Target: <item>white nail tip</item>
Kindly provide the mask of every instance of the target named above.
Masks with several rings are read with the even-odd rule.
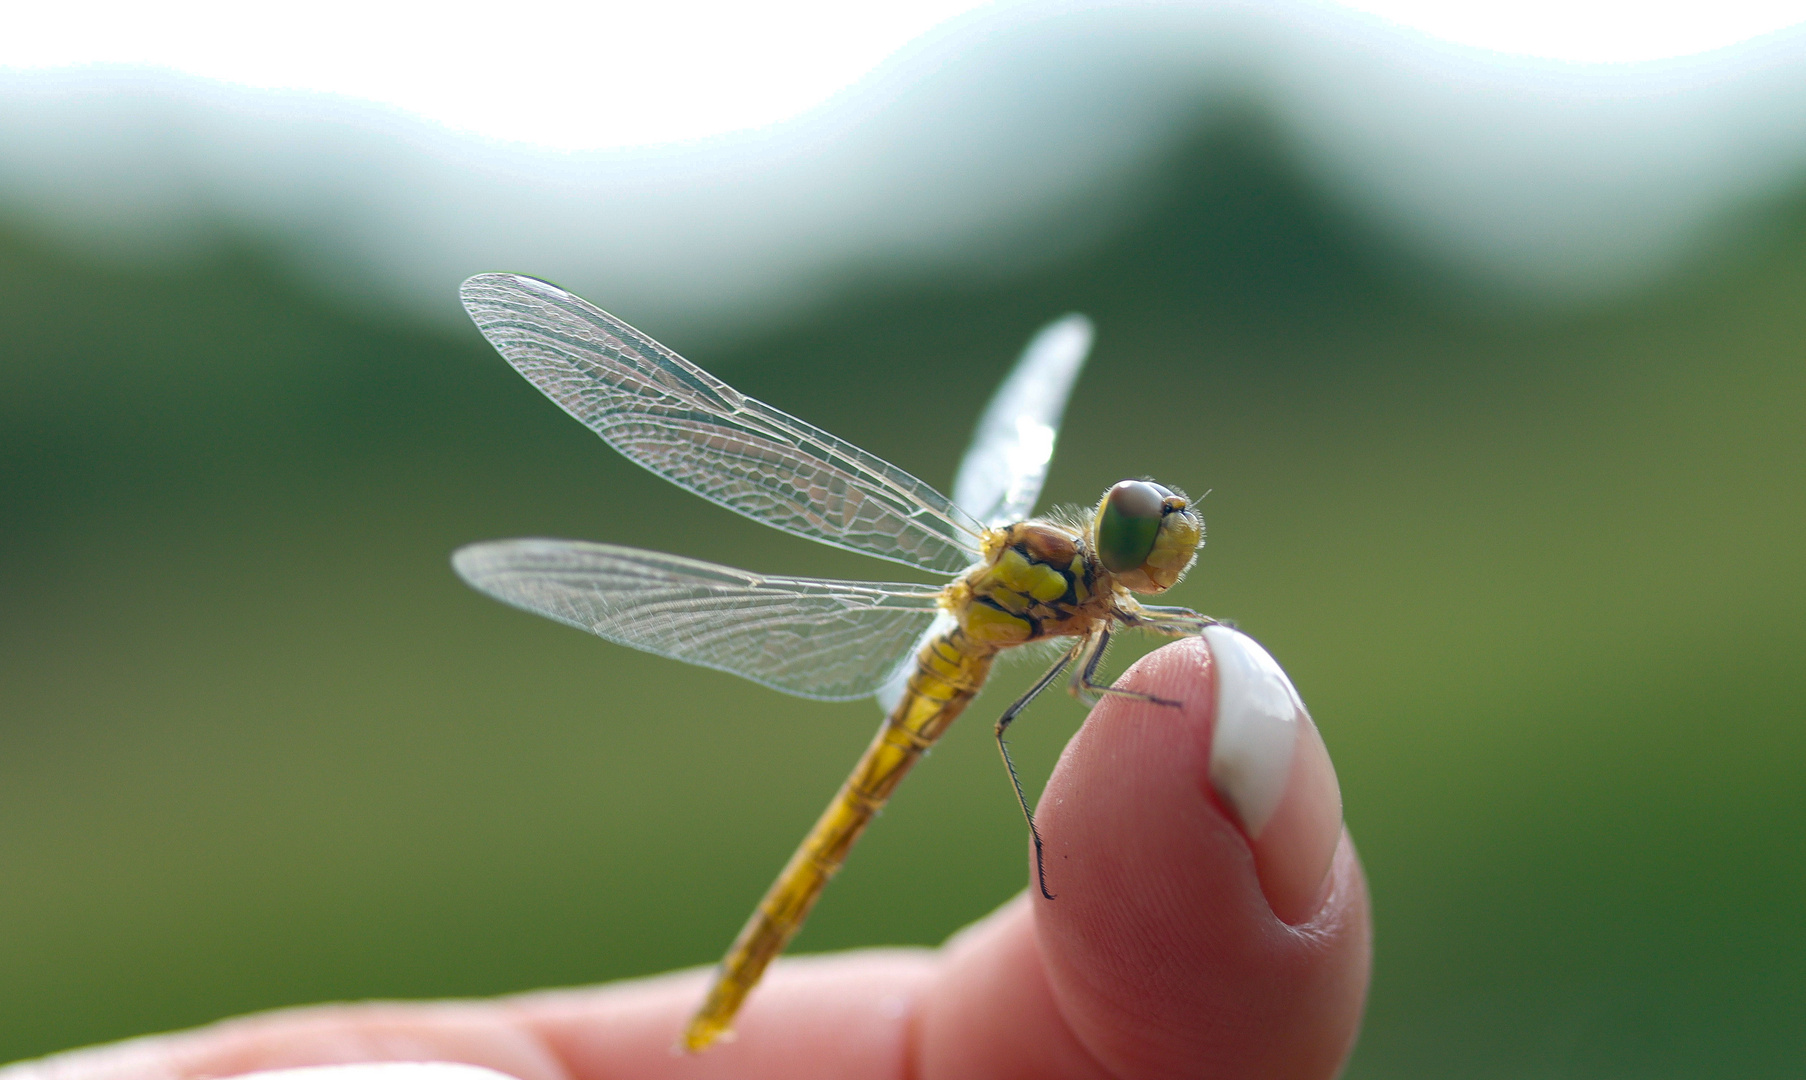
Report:
[[[465,1064],[437,1062],[384,1062],[315,1066],[242,1074],[234,1080],[511,1080],[506,1075],[486,1068]]]
[[[1211,753],[1210,780],[1220,795],[1232,806],[1251,838],[1257,838],[1277,809],[1287,785],[1304,707],[1292,684],[1275,660],[1254,640],[1227,627],[1211,626],[1203,631],[1216,665],[1217,706]]]

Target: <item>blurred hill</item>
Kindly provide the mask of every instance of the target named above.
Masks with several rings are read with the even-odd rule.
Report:
[[[1726,239],[1744,204],[1781,198],[1806,176],[1806,25],[1696,55],[1639,63],[1569,64],[1446,44],[1323,0],[1012,3],[989,4],[924,36],[818,108],[765,128],[661,145],[566,151],[486,139],[383,106],[331,95],[238,87],[158,70],[108,66],[0,74],[0,195],[22,236],[117,266],[171,266],[258,248],[275,269],[354,309],[461,325],[454,288],[473,268],[526,270],[725,339],[754,326],[769,332],[836,296],[846,266],[862,262],[910,273],[1009,278],[1099,243],[1142,219],[1147,174],[1183,153],[1200,124],[1229,123],[1251,109],[1264,116],[1298,176],[1342,216],[1439,265],[1445,285],[1560,309],[1650,286]],[[519,114],[530,132],[571,111],[571,94],[549,99],[542,84],[476,71],[493,115]],[[598,114],[625,107],[605,83],[578,100]]]
[[[1798,914],[1806,820],[1800,481],[1806,477],[1806,188],[1748,206],[1708,257],[1615,299],[1538,310],[1447,284],[1448,270],[1349,210],[1261,111],[1208,116],[1102,209],[1082,191],[1062,205],[1100,214],[1082,246],[1032,243],[1012,272],[848,258],[810,305],[739,329],[649,318],[593,290],[588,297],[752,393],[943,483],[988,392],[1035,326],[1067,309],[1089,312],[1101,330],[1049,483],[1053,501],[1088,501],[1116,478],[1147,473],[1204,492],[1210,543],[1177,600],[1238,621],[1287,664],[1329,741],[1376,897],[1378,963],[1369,1022],[1350,1076],[1791,1076],[1806,1052],[1806,928]],[[896,570],[758,529],[636,470],[543,400],[467,329],[340,303],[254,237],[171,266],[130,267],[68,254],[18,219],[0,237],[0,907],[0,1060],[297,1001],[484,993],[631,975],[713,960],[878,721],[871,706],[806,703],[601,643],[468,593],[445,560],[467,540],[540,533],[631,543],[778,572],[890,577]],[[800,948],[936,941],[1023,886],[1026,843],[983,722],[963,724],[898,798],[823,902]],[[1059,701],[1021,724],[1024,764],[1043,777],[1081,713]],[[985,700],[999,701],[1029,673],[1012,669]]]

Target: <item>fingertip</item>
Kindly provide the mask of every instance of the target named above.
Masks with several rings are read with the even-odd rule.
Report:
[[[1117,1075],[1154,1076],[1194,1070],[1201,1059],[1219,1062],[1225,1075],[1329,1076],[1344,1058],[1360,1013],[1366,980],[1366,896],[1351,850],[1339,871],[1340,797],[1326,749],[1277,664],[1245,636],[1225,630],[1158,649],[1132,668],[1117,685],[1180,703],[1177,708],[1111,697],[1100,704],[1067,749],[1043,797],[1040,812],[1054,902],[1034,897],[1037,935],[1055,997],[1086,1048]]]

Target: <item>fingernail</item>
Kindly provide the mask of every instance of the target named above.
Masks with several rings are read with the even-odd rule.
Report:
[[[1342,815],[1339,785],[1325,745],[1291,682],[1273,658],[1255,640],[1224,626],[1211,626],[1203,632],[1214,659],[1217,696],[1210,760],[1210,782],[1249,838],[1262,891],[1275,915],[1289,923],[1304,922],[1322,908],[1328,872],[1341,832]]]
[[[511,1080],[505,1074],[477,1066],[443,1062],[383,1062],[314,1066],[241,1074],[234,1080]]]

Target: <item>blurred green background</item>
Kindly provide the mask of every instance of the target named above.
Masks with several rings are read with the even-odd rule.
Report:
[[[1377,968],[1353,1077],[1785,1077],[1806,1071],[1805,567],[1806,188],[1745,209],[1683,273],[1588,307],[1527,306],[1449,281],[1313,187],[1258,116],[1214,122],[1143,177],[1132,214],[1076,203],[1049,230],[1095,214],[1099,241],[1007,276],[847,266],[832,298],[753,331],[633,323],[746,390],[945,484],[984,399],[1034,328],[1067,309],[1091,314],[1100,339],[1069,416],[1047,495],[1082,503],[1122,476],[1151,474],[1208,495],[1209,546],[1175,600],[1240,622],[1287,665],[1329,741],[1375,897]],[[623,461],[509,370],[474,330],[346,311],[293,280],[255,241],[173,268],[88,263],[0,222],[0,1061],[290,1003],[377,996],[486,995],[713,962],[879,721],[873,705],[809,703],[610,645],[490,602],[458,583],[446,557],[470,540],[545,534],[636,544],[768,571],[892,579],[903,571],[743,523]],[[1026,840],[979,706],[898,796],[821,904],[798,949],[938,941],[1023,888]],[[1022,761],[1038,785],[1083,715],[1051,698],[1019,726]],[[986,696],[993,707],[1031,674],[1015,665]]]

